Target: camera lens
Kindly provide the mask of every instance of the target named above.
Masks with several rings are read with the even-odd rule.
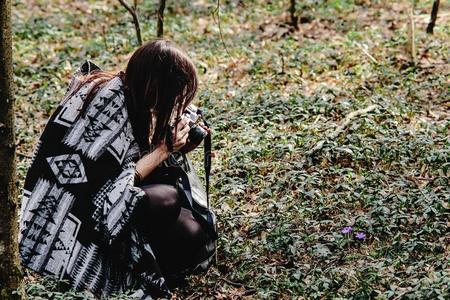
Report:
[[[208,135],[208,132],[204,129],[198,125],[195,125],[190,129],[188,139],[189,137],[190,142],[196,145],[201,143],[200,142]]]

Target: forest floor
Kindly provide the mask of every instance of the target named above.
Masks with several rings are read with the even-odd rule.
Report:
[[[288,26],[287,1],[222,1],[218,11],[215,1],[168,1],[165,23],[166,36],[173,39],[190,54],[198,67],[201,82],[196,104],[204,108],[214,131],[215,156],[213,163],[212,198],[219,220],[218,262],[206,275],[189,277],[190,287],[173,291],[178,299],[305,298],[448,299],[450,284],[450,206],[450,91],[449,86],[450,6],[442,0],[434,36],[425,33],[432,1],[417,1],[415,9],[417,64],[411,62],[408,44],[408,24],[411,1],[388,1],[340,0],[298,1],[299,29],[294,31]],[[19,151],[19,176],[22,183],[39,135],[64,93],[71,73],[87,58],[108,70],[120,71],[137,43],[130,15],[115,1],[75,1],[13,0],[14,57],[17,91],[17,135]],[[28,274],[26,289],[30,299],[67,299],[90,298],[86,293],[62,292],[54,281]],[[155,30],[155,1],[138,1],[143,39],[153,38]],[[368,112],[351,114],[367,107]],[[200,158],[202,152],[196,151],[193,156]]]

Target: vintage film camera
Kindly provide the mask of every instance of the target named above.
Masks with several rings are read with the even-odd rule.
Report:
[[[190,129],[188,139],[189,137],[189,142],[196,145],[201,143],[200,142],[208,135],[208,132],[201,126],[199,125],[205,125],[205,123],[203,119],[201,111],[196,106],[191,104],[187,108],[184,112],[183,115],[189,119],[189,123]]]

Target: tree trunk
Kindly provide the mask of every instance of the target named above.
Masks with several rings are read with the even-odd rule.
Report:
[[[138,2],[134,1],[134,7],[132,7],[124,0],[119,0],[119,1],[126,10],[131,14],[135,28],[136,35],[138,44],[140,46],[142,45],[142,41],[140,25],[138,16],[137,15],[137,3]]]
[[[410,10],[409,16],[408,33],[408,37],[409,49],[412,61],[414,65],[417,65],[417,58],[416,43],[415,36],[416,36],[415,32],[415,28],[414,7],[414,3],[413,1],[413,5]]]
[[[166,0],[159,0],[159,2],[157,14],[157,37],[162,37],[163,35],[164,17],[164,13],[166,2]]]
[[[437,16],[439,8],[440,1],[439,0],[435,0],[432,7],[432,10],[429,24],[428,24],[426,32],[429,34],[433,34],[435,23],[436,25]]]
[[[289,9],[290,17],[290,24],[293,28],[298,29],[298,17],[296,13],[296,0],[290,0],[290,5]]]
[[[12,292],[21,290],[22,278],[18,255],[18,249],[17,196],[15,154],[14,111],[13,76],[12,63],[11,11],[11,0],[0,0],[0,299],[19,299],[22,297]]]

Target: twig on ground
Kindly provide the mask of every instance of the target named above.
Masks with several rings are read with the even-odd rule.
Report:
[[[305,154],[310,155],[318,151],[323,148],[324,144],[325,144],[325,140],[319,140],[321,141],[317,142],[315,146]]]
[[[241,287],[245,286],[243,284],[231,281],[225,278],[221,278],[221,280],[233,286],[237,287]]]
[[[356,42],[354,42],[357,46],[371,61],[377,65],[378,65],[378,61],[363,47],[360,43]]]
[[[245,295],[249,295],[254,293],[255,291],[256,293],[255,289],[251,288],[248,288],[243,284],[236,282],[234,282],[225,278],[221,278],[219,279],[235,287],[240,288],[244,288],[245,290]]]
[[[347,115],[342,123],[336,129],[328,138],[331,139],[335,139],[351,122],[354,118],[368,113],[374,110],[379,106],[375,104],[367,107],[366,108],[357,110],[352,112]]]
[[[328,140],[332,140],[338,137],[352,121],[355,118],[361,115],[367,114],[368,113],[378,108],[378,105],[370,105],[368,107],[354,111],[348,114],[343,121],[331,134],[327,136],[325,140],[321,140],[318,142],[316,144],[311,150],[306,153],[310,155],[319,150],[322,149],[327,139]]]

